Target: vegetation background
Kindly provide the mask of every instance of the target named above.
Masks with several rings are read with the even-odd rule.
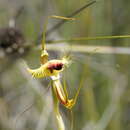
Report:
[[[39,63],[40,51],[38,45],[39,41],[38,38],[43,30],[43,26],[48,16],[53,15],[66,16],[70,14],[87,3],[89,0],[14,0],[0,0],[0,28],[7,28],[10,21],[20,8],[23,8],[21,13],[16,20],[16,26],[23,33],[25,41],[23,45],[33,45],[28,50],[22,48],[24,52],[21,56],[18,51],[14,53],[2,48],[0,44],[0,130],[56,130],[55,118],[53,114],[53,105],[52,101],[51,90],[46,91],[49,79],[32,79],[27,73],[23,62],[26,62],[30,67],[34,68],[39,66],[40,62]],[[73,56],[73,64],[65,71],[63,76],[66,80],[70,97],[74,97],[75,93],[83,78],[85,79],[83,83],[83,88],[82,88],[76,104],[73,109],[74,115],[74,130],[130,130],[130,84],[129,80],[130,74],[130,61],[129,59],[130,55],[129,50],[123,54],[119,49],[116,55],[114,47],[129,48],[130,39],[126,38],[127,39],[114,39],[81,41],[47,44],[51,59],[57,58],[69,53]],[[51,32],[46,36],[47,40],[52,40],[67,39],[75,37],[111,36],[114,35],[126,35],[130,34],[130,0],[97,0],[97,2],[75,16],[76,20],[67,22],[53,32]],[[65,124],[67,130],[70,130],[70,121],[71,117],[69,112],[61,104],[60,108]],[[15,121],[19,114],[32,103],[35,103],[31,108],[19,117],[16,123],[16,128],[14,128]],[[51,19],[48,25],[48,30],[57,23],[60,21]],[[112,48],[112,50],[109,54],[101,51],[103,46]],[[93,50],[89,53],[86,48],[92,46],[90,47],[100,46],[97,51]],[[79,48],[73,52],[73,49],[77,44]],[[66,45],[69,45],[69,49],[66,49]],[[84,46],[84,50],[80,47]],[[60,47],[59,51],[56,47]]]

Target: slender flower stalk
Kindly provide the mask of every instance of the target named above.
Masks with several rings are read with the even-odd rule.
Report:
[[[55,86],[56,88],[55,81],[57,80],[53,80],[55,77],[52,77],[52,90],[53,99],[54,107],[54,111],[56,118],[57,122],[58,130],[65,130],[65,126],[61,115],[59,109],[59,101],[57,96],[55,92]],[[58,80],[60,79],[56,79]]]
[[[53,98],[54,106],[54,110],[56,117],[58,126],[58,130],[65,130],[64,124],[61,114],[60,116],[59,107],[59,103],[60,103],[66,107],[66,108],[70,110],[72,118],[71,126],[71,130],[73,130],[73,119],[72,108],[75,104],[77,100],[77,98],[79,94],[80,90],[82,86],[82,82],[80,85],[78,89],[74,98],[70,99],[68,97],[68,91],[67,93],[65,82],[64,84],[64,88],[62,85],[60,81],[60,75],[56,76],[51,76],[52,82],[52,90]]]

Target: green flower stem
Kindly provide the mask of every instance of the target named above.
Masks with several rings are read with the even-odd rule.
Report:
[[[77,38],[79,37],[75,38],[72,38],[64,40],[65,39],[61,40],[49,41],[46,42],[49,43],[57,43],[70,42],[81,41],[94,40],[99,40],[112,39],[119,39],[126,38],[130,38],[130,35],[121,35],[119,36],[104,36],[90,37],[81,37]]]
[[[54,106],[54,110],[56,117],[57,122],[58,130],[65,130],[65,128],[63,120],[61,115],[59,111],[59,101],[56,95],[55,89],[56,85],[55,82],[60,79],[56,79],[58,80],[52,80],[52,90],[53,100]]]

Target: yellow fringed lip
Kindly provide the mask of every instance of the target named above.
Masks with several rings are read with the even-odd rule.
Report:
[[[69,62],[69,61],[66,60],[68,59],[57,60],[53,59],[55,60],[51,60],[42,65],[38,68],[37,69],[33,69],[27,68],[27,70],[32,76],[33,77],[37,78],[41,78],[53,76],[57,76],[58,74],[64,70],[65,66],[68,66]]]

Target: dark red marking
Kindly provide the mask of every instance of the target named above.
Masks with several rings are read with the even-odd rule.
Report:
[[[54,70],[61,70],[63,67],[63,63],[52,63],[48,66],[48,70],[49,68],[52,73],[53,71]]]

